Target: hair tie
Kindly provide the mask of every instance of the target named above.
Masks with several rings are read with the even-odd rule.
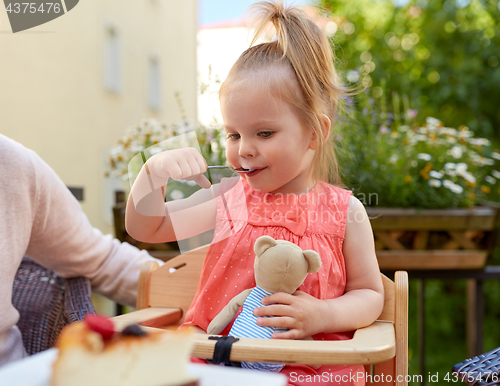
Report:
[[[273,43],[275,41],[278,41],[278,36],[279,35],[275,34],[272,39]]]

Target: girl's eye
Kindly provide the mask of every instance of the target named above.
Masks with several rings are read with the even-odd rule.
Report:
[[[263,131],[259,133],[260,136],[264,138],[266,138],[270,137],[273,133],[272,131]]]
[[[234,134],[228,133],[226,138],[228,139],[232,139],[234,140],[239,139],[239,134]]]

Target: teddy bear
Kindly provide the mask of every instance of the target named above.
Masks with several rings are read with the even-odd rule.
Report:
[[[304,281],[308,274],[318,272],[321,266],[321,259],[318,253],[312,250],[303,250],[293,243],[283,240],[276,240],[269,236],[261,236],[256,241],[254,245],[255,258],[254,271],[256,287],[243,291],[232,299],[211,322],[207,329],[207,334],[219,334],[235,316],[239,307],[243,306],[242,311],[235,320],[228,336],[237,337],[260,338],[270,339],[272,334],[276,331],[285,331],[287,330],[270,327],[257,326],[257,317],[253,315],[254,309],[263,306],[261,301],[264,297],[277,292],[285,292],[292,295]],[[242,368],[278,372],[283,368],[284,364],[276,363],[242,362]]]

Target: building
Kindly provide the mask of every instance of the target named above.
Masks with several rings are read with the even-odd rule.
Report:
[[[123,134],[126,127],[137,124],[142,118],[152,118],[169,123],[180,122],[183,117],[174,94],[179,92],[188,121],[197,121],[197,77],[196,58],[197,0],[148,0],[127,2],[118,0],[84,0],[68,13],[50,22],[12,35],[5,7],[0,7],[0,132],[34,150],[54,169],[67,186],[83,189],[82,206],[93,225],[106,233],[112,233],[112,219],[113,191],[121,188],[123,182],[104,178],[108,151]]]
[[[200,88],[205,91],[198,95],[198,116],[201,123],[205,125],[211,125],[215,123],[222,123],[222,119],[218,97],[218,92],[220,85],[226,78],[232,66],[238,58],[250,45],[253,35],[253,29],[248,28],[245,19],[237,21],[226,21],[203,26],[198,30],[198,76],[200,84]],[[266,39],[259,39],[258,43],[264,42]]]

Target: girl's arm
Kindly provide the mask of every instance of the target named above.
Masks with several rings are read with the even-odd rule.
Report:
[[[144,242],[155,243],[179,240],[193,236],[214,228],[215,224],[216,200],[218,185],[212,186],[206,177],[202,174],[207,168],[206,162],[198,151],[194,147],[175,150],[165,151],[150,158],[141,170],[132,188],[127,202],[126,213],[126,230],[133,238]],[[193,180],[205,189],[199,190],[186,199],[164,203],[164,187],[170,177],[174,179]]]
[[[382,312],[384,300],[384,291],[380,272],[376,256],[372,228],[364,206],[357,198],[351,196],[349,205],[343,249],[346,267],[347,280],[345,294],[339,298],[327,300],[329,308],[330,322],[326,332],[348,331],[367,326],[376,320]]]
[[[351,331],[368,325],[377,319],[383,308],[384,297],[383,286],[375,252],[373,235],[370,223],[364,207],[358,199],[350,197],[343,249],[347,279],[345,294],[335,299],[319,300],[304,292],[298,291],[291,295],[280,292],[262,299],[264,304],[278,304],[259,308],[253,313],[257,316],[280,316],[278,317],[258,318],[258,324],[262,326],[285,327],[290,331],[274,334],[273,338],[292,339],[299,339],[323,332],[338,332]]]

